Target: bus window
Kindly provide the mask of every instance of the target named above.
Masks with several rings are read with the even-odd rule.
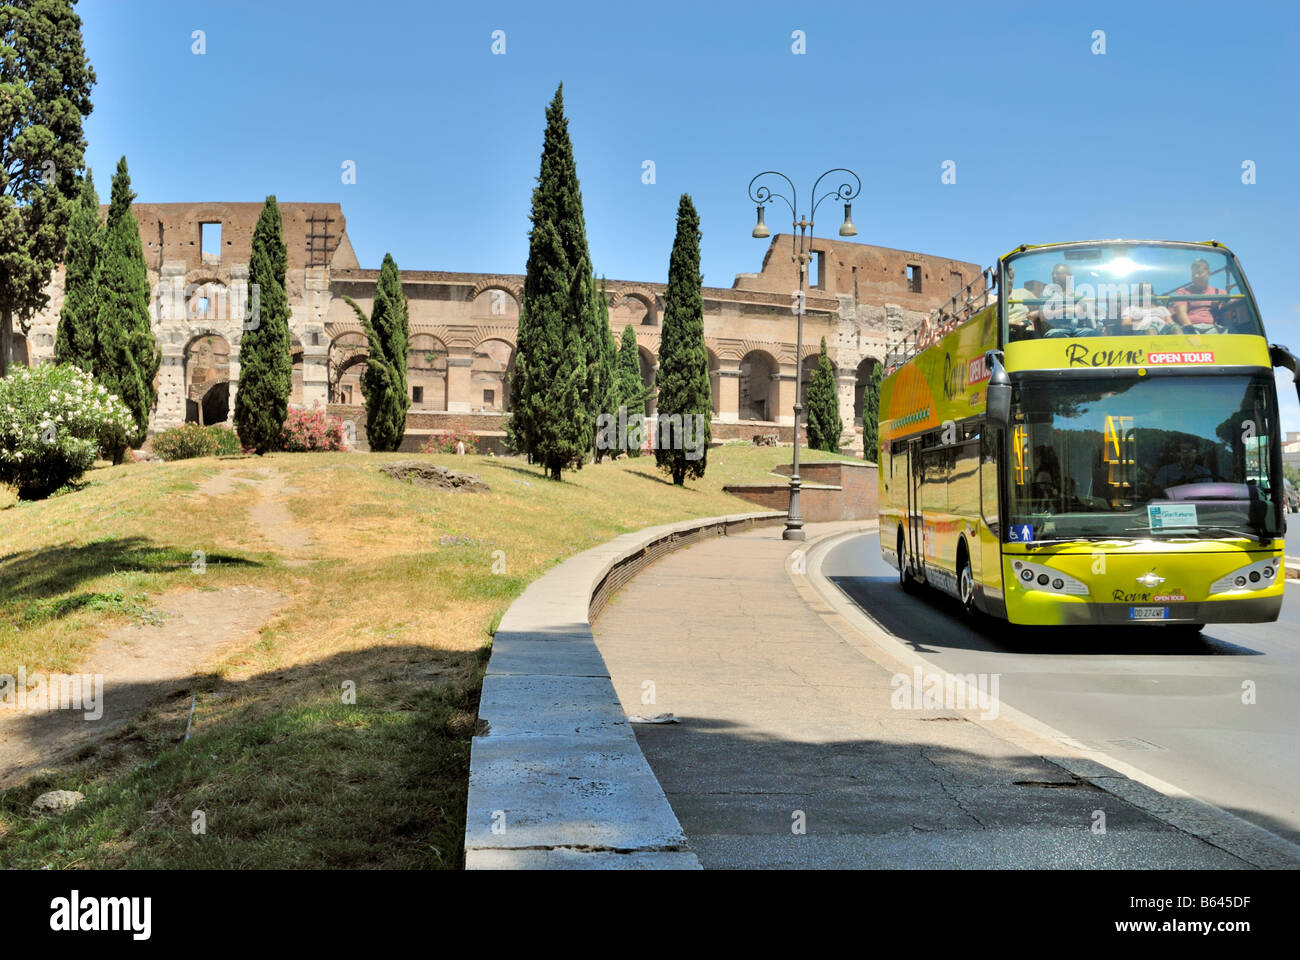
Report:
[[[1010,478],[1012,524],[1030,524],[1052,537],[1061,538],[1161,534],[1161,516],[1181,517],[1176,533],[1202,527],[1238,531],[1241,536],[1281,535],[1282,511],[1276,496],[1278,464],[1271,462],[1271,380],[1263,377],[1199,375],[1128,380],[1092,379],[1020,384],[1014,412]]]
[[[1261,322],[1234,261],[1225,251],[1199,245],[1117,242],[1027,251],[1006,261],[1005,339],[1009,343],[1024,339],[1132,335],[1204,334],[1262,334]]]

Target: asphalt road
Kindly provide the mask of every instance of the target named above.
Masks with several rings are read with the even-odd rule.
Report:
[[[1300,581],[1289,580],[1280,620],[1270,624],[1207,626],[1200,640],[1171,641],[1155,630],[1094,630],[1086,628],[1036,632],[1012,639],[995,623],[975,629],[966,624],[956,603],[934,592],[908,597],[898,585],[896,571],[882,560],[876,534],[862,534],[832,548],[822,562],[822,572],[876,621],[939,667],[953,673],[1000,674],[1001,700],[1070,736],[1294,842],[1300,842],[1300,596]],[[1300,555],[1300,522],[1295,522],[1288,537],[1288,554]],[[1254,683],[1256,703],[1243,705],[1243,683]]]

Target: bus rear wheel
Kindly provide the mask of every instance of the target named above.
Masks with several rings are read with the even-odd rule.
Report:
[[[897,551],[900,587],[907,593],[915,593],[917,585],[911,575],[910,567],[905,550],[905,538],[901,526],[897,536]]]

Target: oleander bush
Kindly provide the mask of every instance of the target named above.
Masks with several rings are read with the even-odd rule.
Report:
[[[224,425],[214,424],[203,428],[216,438],[216,456],[222,456],[238,455],[243,451],[237,433],[230,427]]]
[[[322,408],[290,408],[283,430],[282,450],[293,452],[339,451],[347,449],[342,421],[328,415]]]
[[[99,453],[120,462],[126,449],[128,433],[136,427],[127,405],[82,370],[70,365],[42,364],[33,368],[16,368],[0,381],[0,482],[16,487],[20,500],[42,499],[80,478],[93,465]]]
[[[201,426],[195,423],[187,423],[181,426],[163,431],[153,437],[152,445],[154,452],[165,461],[172,461],[202,457],[238,454],[241,450],[237,434],[231,429],[222,425]]]

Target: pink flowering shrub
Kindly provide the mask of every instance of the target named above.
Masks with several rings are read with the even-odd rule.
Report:
[[[283,449],[290,452],[339,451],[346,449],[345,436],[342,422],[336,418],[328,416],[322,408],[290,408],[283,430]]]
[[[467,431],[440,434],[432,434],[421,447],[421,452],[427,454],[455,454],[459,443],[463,442],[466,454],[472,454],[477,453],[477,439],[473,434]]]

